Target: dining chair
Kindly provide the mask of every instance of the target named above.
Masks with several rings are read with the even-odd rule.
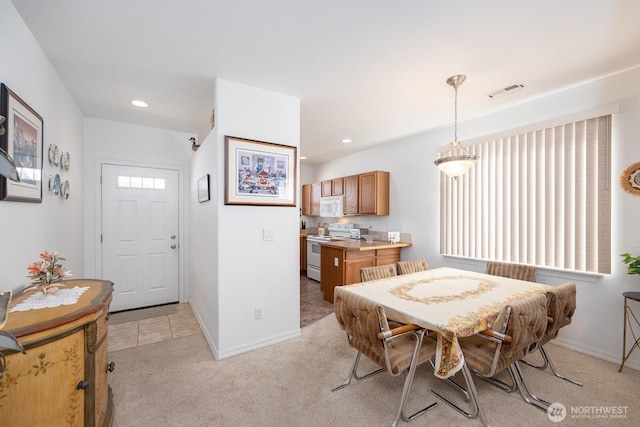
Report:
[[[522,264],[507,263],[494,261],[487,262],[485,273],[492,275],[533,282],[535,282],[537,270],[535,266],[531,266]]]
[[[509,303],[502,310],[493,324],[493,328],[486,334],[478,334],[468,337],[459,337],[459,343],[465,362],[474,374],[495,384],[492,377],[507,369],[514,383],[512,389],[518,389],[524,401],[546,412],[550,403],[537,397],[530,391],[520,368],[518,362],[525,354],[536,349],[537,344],[544,334],[547,326],[547,301],[544,294],[540,294]],[[453,408],[467,417],[472,416],[452,402],[433,392]],[[474,407],[480,408],[474,393],[470,393],[471,400]]]
[[[331,390],[336,391],[350,385],[351,379],[362,380],[385,370],[394,377],[407,372],[401,396],[400,405],[392,426],[396,426],[400,418],[404,421],[408,422],[427,412],[431,408],[438,406],[436,401],[408,416],[404,414],[405,408],[417,366],[428,360],[435,354],[436,349],[435,340],[423,340],[426,330],[415,325],[402,325],[391,329],[383,307],[382,306],[356,294],[345,292],[338,286],[335,291],[334,300],[335,313],[339,326],[346,332],[349,345],[357,351],[348,379],[342,384]],[[377,364],[380,368],[361,376],[357,374],[358,366],[362,353]]]
[[[576,308],[576,283],[568,282],[556,287],[547,293],[548,313],[549,321],[544,335],[539,343],[539,350],[543,360],[543,365],[537,365],[524,359],[522,361],[532,367],[543,370],[549,367],[555,376],[569,382],[582,387],[583,385],[579,382],[565,377],[558,372],[544,346],[551,340],[556,338],[560,329],[570,324]]]
[[[388,264],[379,266],[367,267],[361,268],[360,272],[360,276],[361,282],[370,281],[385,278],[392,277],[397,275],[396,264]]]
[[[424,259],[418,259],[420,260],[401,261],[396,263],[397,269],[398,274],[402,275],[403,274],[415,273],[416,272],[428,270],[428,262]]]

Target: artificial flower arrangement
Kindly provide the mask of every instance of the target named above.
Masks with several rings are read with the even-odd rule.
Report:
[[[39,256],[42,261],[35,261],[27,267],[28,275],[34,285],[25,290],[39,290],[46,294],[55,294],[60,288],[65,286],[61,281],[72,276],[71,272],[61,265],[60,261],[66,259],[62,255],[55,251],[43,251]]]

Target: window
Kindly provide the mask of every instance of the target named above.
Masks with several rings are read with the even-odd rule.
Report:
[[[481,156],[479,162],[462,177],[455,181],[441,174],[441,254],[526,264],[586,272],[610,273],[611,264],[610,225],[611,214],[610,171],[611,115],[599,117],[476,144],[467,147],[471,153]]]
[[[124,188],[160,190],[165,190],[165,179],[161,178],[140,177],[122,176],[117,176],[117,184],[118,188]]]

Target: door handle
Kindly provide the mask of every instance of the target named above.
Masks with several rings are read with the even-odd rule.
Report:
[[[172,248],[170,249],[176,249],[177,245],[176,247],[176,244],[172,244],[170,247]]]
[[[172,235],[169,237],[173,240],[176,239],[176,235]]]

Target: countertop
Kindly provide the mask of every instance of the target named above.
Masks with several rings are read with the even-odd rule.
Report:
[[[409,247],[413,244],[402,242],[392,244],[386,241],[378,241],[374,240],[373,242],[369,243],[363,240],[338,240],[326,242],[320,242],[321,246],[353,251],[362,251],[384,249]]]

